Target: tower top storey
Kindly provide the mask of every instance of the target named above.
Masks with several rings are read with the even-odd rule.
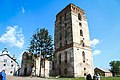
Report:
[[[67,13],[72,12],[76,14],[80,13],[81,15],[81,16],[85,14],[85,11],[77,6],[75,6],[75,5],[71,3],[68,5],[63,9],[56,15],[56,20],[57,20],[62,16]]]

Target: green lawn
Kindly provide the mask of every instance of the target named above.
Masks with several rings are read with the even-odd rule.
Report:
[[[101,77],[101,80],[120,80],[120,77]],[[84,78],[59,78],[56,80],[87,80]]]
[[[120,80],[120,77],[102,77],[101,80]]]

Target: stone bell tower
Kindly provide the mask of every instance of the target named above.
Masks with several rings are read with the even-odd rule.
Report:
[[[56,15],[55,27],[54,34],[55,51],[56,61],[56,75],[58,75],[66,77],[82,77],[89,73],[92,74],[94,73],[93,63],[92,56],[92,50],[90,46],[90,39],[89,34],[88,25],[84,10],[81,9],[73,4],[70,4],[67,6]]]

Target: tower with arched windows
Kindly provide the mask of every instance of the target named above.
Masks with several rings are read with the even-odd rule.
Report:
[[[70,4],[67,6],[61,11],[56,15],[55,27],[54,36],[55,49],[56,63],[56,75],[58,75],[68,77],[82,77],[89,73],[91,74],[95,73],[93,72],[93,68],[92,51],[90,45],[90,41],[89,34],[88,25],[84,10],[81,9],[73,4]]]

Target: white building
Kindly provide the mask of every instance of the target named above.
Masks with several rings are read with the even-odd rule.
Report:
[[[15,56],[11,57],[8,53],[7,49],[5,47],[2,53],[0,53],[0,70],[1,72],[4,68],[5,70],[6,75],[18,75],[18,71],[19,67],[18,62],[17,64]]]

